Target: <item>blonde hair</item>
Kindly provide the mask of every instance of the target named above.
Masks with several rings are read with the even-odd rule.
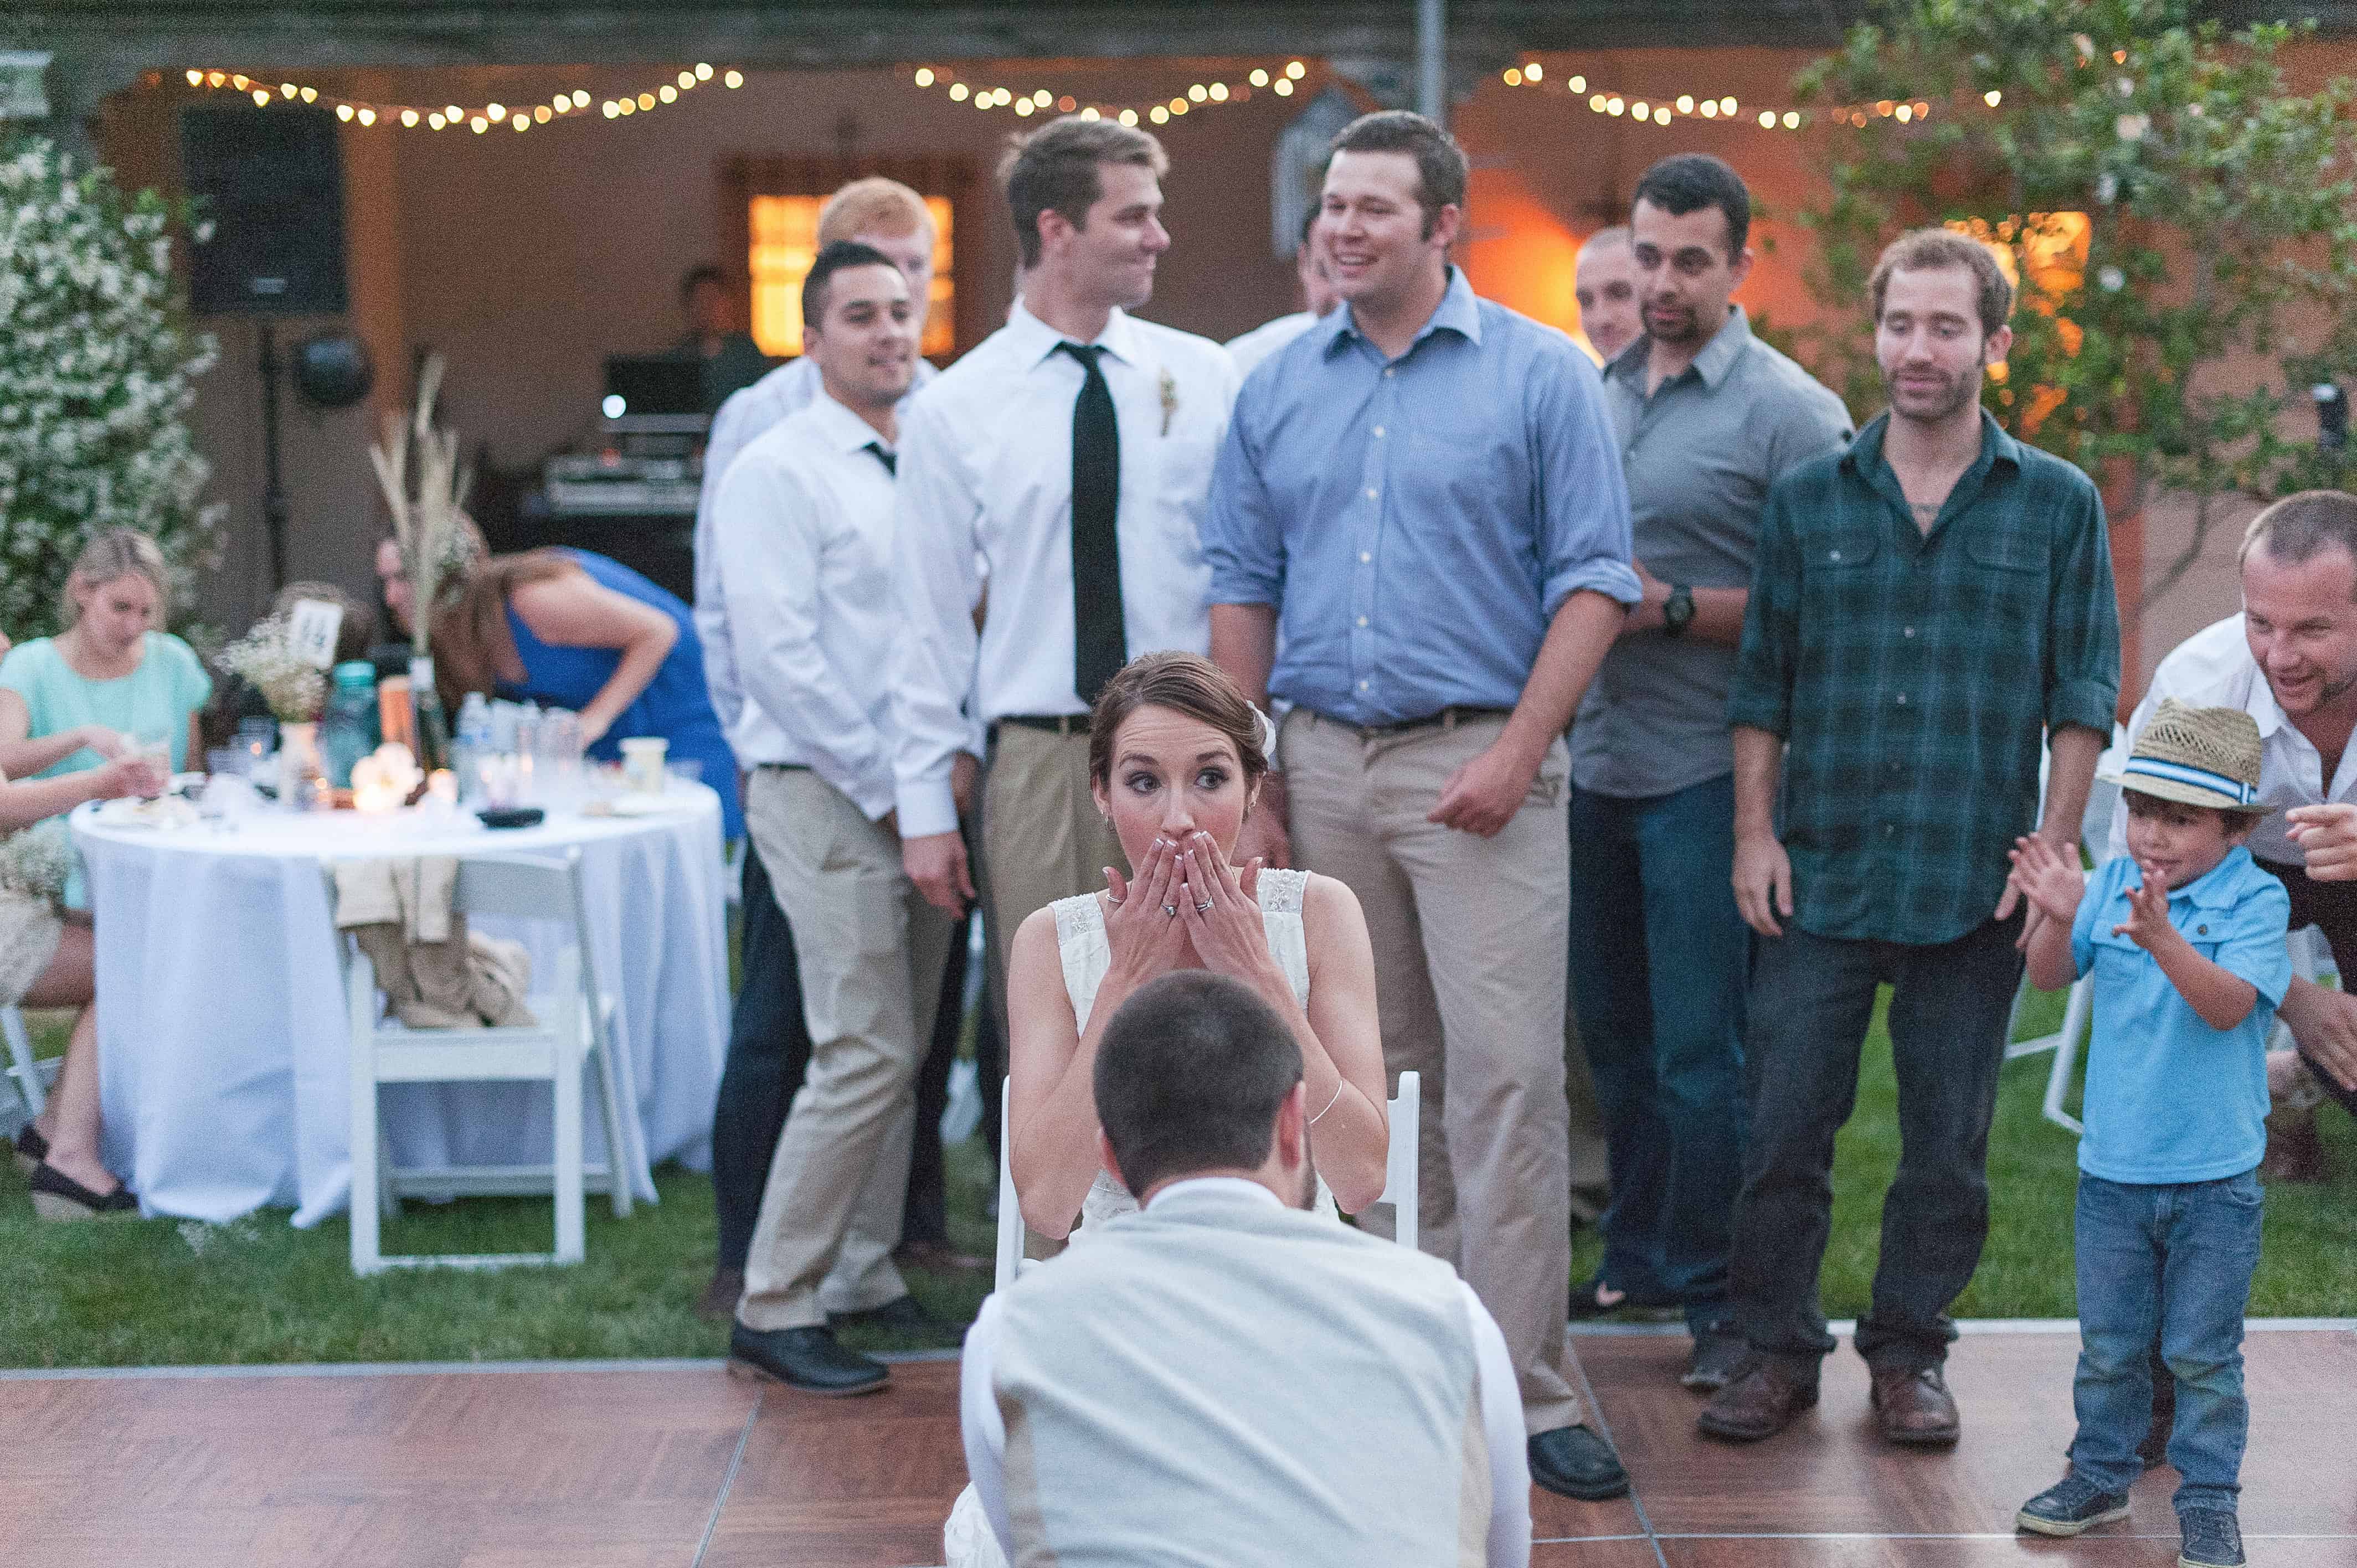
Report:
[[[884,177],[868,177],[851,181],[838,189],[822,209],[816,235],[817,247],[822,250],[834,242],[852,241],[864,234],[895,236],[919,231],[931,234],[934,229],[931,216],[920,195],[907,185]]]
[[[170,604],[171,593],[167,564],[161,550],[153,539],[130,528],[117,528],[100,532],[89,541],[70,569],[61,598],[61,627],[71,628],[81,612],[74,596],[76,588],[96,588],[133,574],[148,580],[158,596],[158,623]]]

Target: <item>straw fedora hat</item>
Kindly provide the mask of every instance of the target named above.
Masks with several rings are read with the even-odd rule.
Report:
[[[2173,698],[2166,698],[2135,740],[2129,760],[2120,772],[2103,775],[2103,780],[2139,793],[2180,803],[2236,812],[2264,813],[2270,810],[2258,797],[2263,744],[2255,722],[2242,709],[2224,707],[2194,708]]]

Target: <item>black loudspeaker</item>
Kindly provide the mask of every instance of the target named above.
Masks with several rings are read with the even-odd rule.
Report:
[[[327,108],[281,103],[266,107],[190,107],[181,113],[185,189],[195,207],[191,267],[191,307],[199,315],[334,315],[347,310],[341,168],[336,117]]]

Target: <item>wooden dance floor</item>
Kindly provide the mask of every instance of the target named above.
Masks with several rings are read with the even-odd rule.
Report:
[[[337,1369],[267,1373],[0,1374],[0,1562],[61,1568],[142,1562],[178,1568],[890,1568],[939,1562],[941,1520],[964,1477],[956,1426],[954,1361],[903,1362],[884,1395],[834,1402],[730,1380],[712,1363],[500,1369]],[[2176,1561],[2170,1471],[2150,1474],[2136,1491],[2133,1520],[2069,1544],[2016,1539],[2013,1510],[2060,1474],[2076,1338],[2068,1329],[1970,1333],[1956,1346],[1950,1379],[1965,1412],[1965,1439],[1952,1453],[1893,1454],[1869,1437],[1863,1367],[1846,1348],[1828,1363],[1822,1405],[1784,1436],[1746,1450],[1712,1445],[1694,1434],[1695,1399],[1675,1384],[1685,1345],[1681,1336],[1581,1335],[1575,1343],[1605,1421],[1637,1479],[1634,1499],[1597,1507],[1536,1494],[1534,1565],[1606,1568],[1971,1568],[2018,1562],[2160,1568]],[[2241,1516],[2254,1568],[2357,1568],[2357,1333],[2321,1326],[2253,1333],[2247,1344],[2254,1420]]]

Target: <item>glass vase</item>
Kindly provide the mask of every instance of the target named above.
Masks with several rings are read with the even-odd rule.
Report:
[[[333,803],[332,790],[327,779],[317,722],[282,722],[279,727],[279,797],[282,807],[294,811],[329,810]]]

